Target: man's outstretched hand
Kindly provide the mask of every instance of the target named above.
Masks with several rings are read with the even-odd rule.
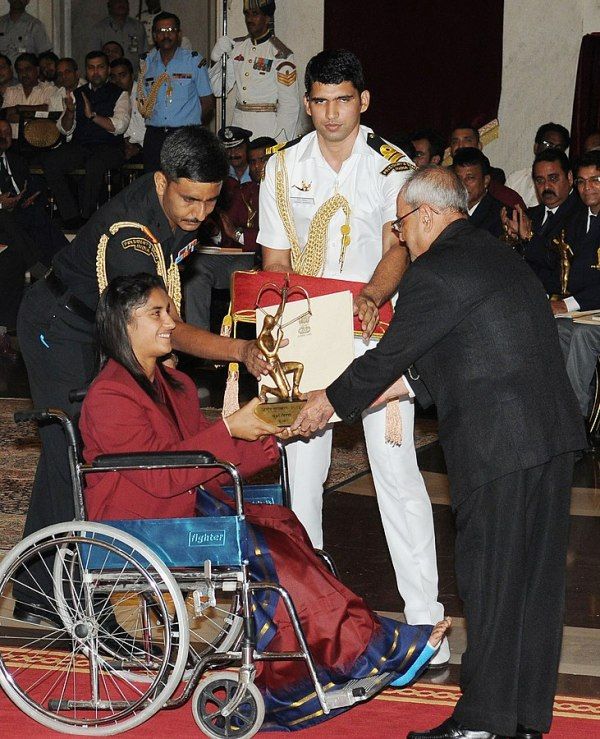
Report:
[[[306,394],[307,402],[290,428],[291,434],[309,437],[319,430],[324,428],[334,413],[334,409],[327,397],[325,390],[315,390]]]
[[[371,336],[379,320],[379,313],[378,308],[374,301],[368,297],[363,295],[359,295],[354,299],[353,311],[354,315],[358,317],[361,323],[362,335],[362,339],[366,345],[369,341]]]

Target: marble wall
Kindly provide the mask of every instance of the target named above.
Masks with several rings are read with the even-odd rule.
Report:
[[[545,122],[553,121],[570,128],[576,71],[582,35],[600,30],[600,0],[526,0],[505,0],[502,92],[499,111],[500,138],[489,145],[485,151],[494,165],[503,168],[508,175],[511,171],[531,165],[533,141],[537,128]]]

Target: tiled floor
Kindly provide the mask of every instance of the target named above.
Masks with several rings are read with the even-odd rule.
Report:
[[[567,607],[559,691],[566,694],[598,697],[600,693],[600,453],[586,455],[576,465],[571,512],[571,535],[568,559]],[[398,614],[402,609],[383,535],[370,474],[366,473],[326,495],[324,510],[326,545],[338,565],[342,579],[380,611]],[[460,600],[457,595],[453,567],[453,517],[449,507],[448,486],[443,456],[437,443],[419,452],[418,458],[433,505],[440,581],[440,597],[448,613],[455,619],[450,639],[452,651],[451,666],[446,670],[428,673],[428,680],[457,684],[459,659],[465,644],[465,633]],[[0,397],[28,397],[25,371],[21,361],[12,362],[0,359]],[[204,405],[219,405],[224,390],[225,370],[207,372],[202,369],[203,389],[200,394]],[[242,376],[241,397],[250,397],[254,391],[252,378]],[[198,362],[187,360],[182,367],[196,378],[200,372]]]

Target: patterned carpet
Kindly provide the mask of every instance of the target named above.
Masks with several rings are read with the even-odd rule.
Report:
[[[19,541],[28,504],[29,496],[39,452],[39,442],[35,424],[15,424],[13,418],[14,412],[32,407],[30,401],[23,399],[0,399],[0,458],[2,462],[0,469],[0,549],[8,549]],[[346,426],[338,423],[334,430],[334,449],[330,471],[326,484],[327,491],[339,488],[343,483],[369,470],[362,425]],[[437,434],[431,430],[431,422],[417,422],[415,432],[416,444],[418,448],[429,445],[437,440]],[[255,481],[271,481],[275,473],[271,471],[266,471]],[[205,409],[206,416],[216,419],[221,411],[214,409]]]

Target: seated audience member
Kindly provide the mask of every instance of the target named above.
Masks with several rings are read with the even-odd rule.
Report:
[[[537,129],[533,149],[534,157],[548,149],[555,149],[561,152],[566,152],[570,144],[570,138],[568,130],[559,124],[547,123]],[[527,167],[510,174],[505,184],[520,194],[528,207],[533,207],[538,205],[537,193],[531,175],[531,169]]]
[[[160,359],[171,352],[171,335],[176,325],[170,314],[171,301],[158,278],[146,274],[116,278],[101,295],[96,322],[102,365],[84,400],[80,424],[86,462],[92,462],[98,455],[138,451],[177,451],[202,449],[238,465],[243,478],[275,463],[278,456],[271,433],[279,430],[259,420],[253,413],[258,398],[224,419],[209,424],[200,411],[195,384],[185,374],[165,366]],[[398,672],[397,686],[405,684],[423,670],[449,626],[449,619],[432,626],[411,626],[374,614],[363,601],[335,578],[314,551],[306,533],[292,511],[282,506],[248,503],[244,510],[251,536],[261,542],[260,549],[248,548],[250,576],[277,582],[287,589],[294,602],[322,683],[340,683],[385,672]],[[162,518],[233,515],[233,499],[220,487],[229,481],[215,470],[195,469],[101,475],[89,477],[84,495],[90,520]],[[266,729],[289,729],[301,721],[303,727],[325,720],[303,662],[258,662],[256,681],[266,700]],[[267,631],[257,628],[259,650],[292,651],[298,646],[285,609],[277,607],[278,600],[252,596],[257,624],[272,623]]]
[[[125,56],[131,61],[135,69],[139,67],[140,56],[147,51],[147,44],[145,30],[142,24],[136,19],[129,16],[130,8],[128,0],[108,0],[107,4],[108,10],[108,15],[93,26],[89,35],[87,48],[96,49],[102,49],[107,42],[116,42],[120,47],[119,57]]]
[[[46,51],[39,55],[38,60],[39,61],[40,73],[39,77],[41,82],[48,82],[52,84],[56,83],[57,70],[56,66],[59,58],[53,51]]]
[[[19,54],[26,52],[38,55],[51,49],[52,45],[48,37],[44,24],[38,19],[24,11],[30,0],[8,0],[10,7],[9,13],[0,17],[0,53],[6,54],[14,63]]]
[[[219,130],[217,135],[225,148],[230,167],[229,176],[240,183],[251,182],[248,164],[248,145],[252,132],[245,129],[233,126],[228,126]]]
[[[18,140],[20,113],[33,113],[37,111],[47,111],[51,97],[56,88],[51,83],[39,81],[39,63],[37,58],[34,54],[24,53],[17,57],[15,64],[15,70],[20,84],[8,88],[4,94],[3,109],[6,118],[12,125],[13,139]]]
[[[546,148],[536,156],[532,169],[532,177],[536,190],[536,197],[541,203],[528,210],[525,215],[519,207],[514,208],[511,219],[504,213],[503,220],[510,238],[521,239],[523,256],[541,281],[547,293],[551,295],[560,293],[560,256],[554,240],[566,229],[569,221],[584,208],[578,194],[573,188],[573,178],[569,161],[565,153],[556,148]]]
[[[583,311],[600,309],[600,254],[598,250],[600,246],[600,151],[591,151],[581,157],[576,170],[575,184],[584,208],[578,208],[565,225],[564,240],[571,250],[566,297],[551,301],[552,310],[555,314],[579,310]]]
[[[118,87],[129,94],[132,92],[134,81],[134,71],[131,63],[126,57],[120,57],[109,62],[110,72],[110,81]]]
[[[565,240],[573,250],[568,286],[569,297],[551,302],[554,313],[576,310],[600,309],[600,260],[599,256],[600,234],[600,150],[591,150],[581,157],[576,173],[575,184],[585,208],[572,221],[567,231]],[[559,336],[566,361],[567,371],[583,416],[587,418],[591,407],[593,396],[591,387],[598,358],[600,354],[600,326],[578,324],[567,318],[560,318],[558,322]]]
[[[473,225],[486,230],[494,236],[499,237],[503,232],[501,213],[503,204],[488,192],[490,181],[490,167],[488,158],[477,148],[469,147],[457,150],[454,155],[452,168],[468,191],[468,214],[469,220]]]
[[[114,41],[108,41],[102,45],[101,49],[106,55],[110,63],[113,61],[124,57],[124,50],[122,46],[118,42]]]
[[[266,164],[271,155],[270,149],[278,143],[275,139],[266,136],[262,136],[250,141],[248,145],[248,163],[250,175],[253,182],[260,184],[264,178]]]
[[[58,60],[57,64],[56,87],[50,100],[49,105],[49,111],[63,113],[66,107],[65,101],[77,88],[86,84],[86,80],[81,78],[79,74],[77,62],[72,58],[63,58]]]
[[[482,147],[478,129],[466,123],[461,123],[452,130],[449,141],[450,151],[452,158],[458,149],[469,147],[481,149]],[[498,172],[492,177],[492,169],[490,164],[490,172],[489,193],[498,200],[505,206],[513,207],[518,204],[525,210],[525,205],[520,195],[513,190],[505,186],[502,182]]]
[[[0,53],[0,107],[2,107],[4,95],[7,89],[19,83],[14,79],[13,72],[12,63],[8,56]]]
[[[11,125],[0,119],[0,207],[6,216],[5,220],[14,220],[17,226],[25,232],[35,241],[39,252],[38,259],[44,266],[49,267],[53,256],[68,243],[62,232],[49,217],[46,209],[47,199],[35,185],[35,178],[30,176],[28,163],[12,148],[12,136]]]
[[[245,252],[256,252],[256,242],[259,226],[259,188],[264,175],[265,166],[270,156],[266,151],[277,144],[276,140],[269,137],[260,137],[248,143],[247,151],[249,172],[251,178],[249,182],[239,183],[234,178],[230,177],[224,182],[224,191],[223,202],[216,215],[221,218],[221,232],[230,239],[232,246],[242,246]]]
[[[59,130],[66,136],[73,136],[70,141],[47,153],[44,158],[44,167],[46,179],[62,219],[67,225],[76,227],[81,224],[81,218],[86,219],[96,210],[105,172],[109,169],[119,167],[123,160],[123,135],[127,129],[130,119],[130,103],[128,94],[109,81],[109,67],[106,55],[100,51],[91,51],[86,56],[86,85],[77,89],[67,97],[65,111],[58,122]],[[67,177],[68,172],[78,167],[86,167],[78,204],[71,191]]]
[[[130,61],[126,58],[114,59],[110,64],[110,80],[129,95],[131,116],[129,125],[124,135],[124,157],[127,162],[133,162],[142,163],[142,150],[146,127],[145,122],[137,107],[137,90],[134,84],[134,72]]]
[[[417,167],[421,167],[430,164],[441,164],[444,156],[445,146],[443,138],[440,134],[432,129],[419,129],[412,132],[409,137],[415,149],[415,154],[412,158]]]
[[[588,151],[600,149],[600,131],[592,131],[586,138],[584,142],[584,153],[587,153]]]

